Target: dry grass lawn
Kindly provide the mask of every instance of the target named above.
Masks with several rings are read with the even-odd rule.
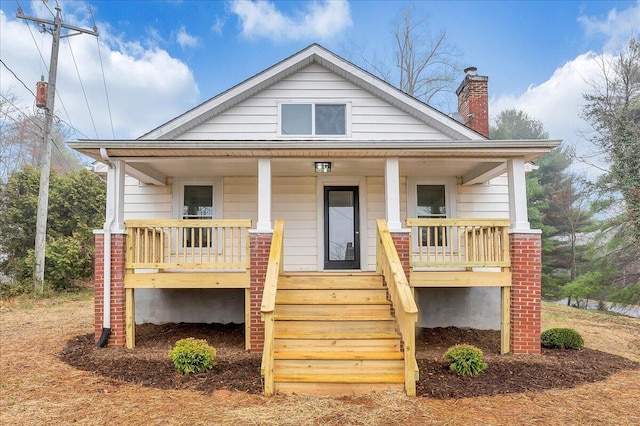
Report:
[[[153,425],[406,425],[444,424],[449,425],[555,425],[580,424],[625,425],[640,424],[640,371],[624,371],[613,375],[605,381],[584,385],[577,388],[511,395],[453,400],[435,400],[427,398],[410,398],[394,393],[344,398],[296,396],[279,396],[268,398],[236,392],[218,391],[209,396],[194,391],[167,391],[113,381],[91,373],[77,370],[59,360],[58,355],[70,338],[91,332],[93,328],[93,302],[86,297],[82,300],[50,299],[31,303],[0,306],[0,425],[103,424]],[[544,304],[543,327],[569,326],[582,333],[588,347],[617,354],[640,362],[640,319],[632,319]]]

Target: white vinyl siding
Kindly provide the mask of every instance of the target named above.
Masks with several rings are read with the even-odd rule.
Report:
[[[257,220],[257,177],[225,177],[223,180],[223,219],[251,219],[254,226]]]
[[[345,103],[351,105],[351,112],[348,117],[351,127],[349,140],[449,140],[448,136],[433,128],[335,74],[317,65],[311,65],[290,76],[217,116],[182,134],[177,139],[190,140],[270,140],[282,138],[279,134],[278,105],[283,102]]]
[[[318,202],[316,176],[298,177],[281,177],[273,176],[272,181],[272,220],[285,219],[285,271],[318,271],[318,226],[323,227],[322,223],[317,223]],[[456,211],[455,217],[470,218],[508,218],[508,189],[506,176],[500,176],[483,185],[463,186],[458,184],[455,189]],[[125,183],[125,219],[167,219],[175,217],[172,204],[173,200],[171,183],[164,187],[140,184],[137,180],[127,177]],[[222,179],[223,189],[223,210],[222,217],[226,219],[252,219],[254,226],[257,220],[257,179],[254,175],[247,177],[226,177]],[[366,248],[367,258],[362,266],[362,270],[375,270],[376,253],[376,219],[385,218],[385,195],[384,178],[368,176],[366,180],[365,194],[366,198],[359,208],[366,209],[367,222],[361,224],[362,229],[366,227],[366,240],[360,243]],[[401,218],[403,223],[407,216],[407,177],[400,176]]]
[[[491,180],[485,184],[466,186],[458,185],[457,190],[457,217],[478,219],[483,218],[509,218],[509,193],[507,177],[506,174]]]
[[[125,220],[130,219],[167,219],[172,218],[173,210],[171,185],[163,186],[158,186],[141,184],[138,180],[127,176],[125,179],[124,198],[124,214]]]
[[[317,227],[316,220],[317,212],[316,189],[316,177],[273,177],[272,184],[272,219],[284,219],[285,225],[284,254],[284,268],[288,271],[317,271]]]
[[[376,270],[376,219],[385,219],[386,215],[385,202],[385,183],[383,177],[367,177],[367,198],[366,202],[367,216],[367,265],[363,269],[374,271]],[[400,217],[403,224],[407,217],[407,200],[406,196],[407,192],[406,188],[407,182],[406,177],[400,176]]]

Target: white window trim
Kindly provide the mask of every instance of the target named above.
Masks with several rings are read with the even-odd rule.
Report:
[[[278,124],[277,133],[279,137],[290,139],[298,139],[302,137],[306,138],[323,139],[342,139],[351,137],[351,123],[352,119],[351,110],[351,101],[334,101],[312,100],[292,100],[290,101],[286,101],[278,102]],[[315,135],[315,104],[330,105],[345,105],[345,135]],[[312,134],[300,134],[296,135],[282,134],[282,104],[312,104],[311,112],[312,116],[311,118]]]
[[[191,185],[211,185],[213,188],[213,209],[214,219],[223,219],[223,185],[222,178],[218,177],[194,178],[183,178],[179,177],[173,179],[172,188],[173,198],[172,202],[173,206],[173,218],[182,219],[182,209],[184,194],[184,187]]]
[[[444,185],[445,189],[445,196],[446,218],[457,218],[457,182],[455,177],[432,178],[412,177],[407,177],[407,218],[417,218],[417,185]],[[412,238],[413,242],[412,252],[418,252],[418,239],[413,231],[413,236]]]
[[[456,192],[457,184],[456,177],[438,178],[407,177],[407,217],[412,218],[417,218],[417,185],[445,185],[445,205],[447,214],[446,215],[447,218],[457,218],[457,207]]]

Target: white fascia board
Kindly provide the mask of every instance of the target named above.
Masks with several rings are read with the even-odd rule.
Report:
[[[139,150],[168,150],[219,149],[251,150],[270,149],[307,149],[311,150],[322,149],[340,150],[349,149],[388,149],[392,150],[403,149],[418,149],[429,150],[481,152],[508,151],[521,152],[525,154],[529,152],[534,153],[555,148],[561,144],[562,140],[495,140],[483,139],[479,140],[423,141],[363,141],[307,140],[302,139],[290,140],[269,140],[249,141],[227,140],[214,141],[209,140],[92,140],[87,139],[67,143],[72,149],[77,150],[97,149],[102,148],[134,151]]]

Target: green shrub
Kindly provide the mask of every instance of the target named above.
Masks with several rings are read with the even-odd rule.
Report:
[[[175,368],[180,374],[187,375],[190,373],[199,373],[209,371],[216,363],[216,349],[208,345],[206,340],[201,339],[188,338],[177,341],[175,347],[169,351],[169,355],[173,361]]]
[[[33,290],[33,282],[25,280],[12,280],[8,279],[6,280],[0,280],[0,300],[4,300],[8,299],[25,294],[31,294]]]
[[[463,344],[450,347],[442,358],[450,363],[450,369],[458,374],[470,376],[474,376],[480,373],[486,369],[487,365],[483,360],[483,351],[473,345]]]
[[[584,341],[581,335],[575,330],[568,328],[553,328],[543,332],[541,335],[541,343],[544,348],[576,349],[581,349],[584,345]]]

